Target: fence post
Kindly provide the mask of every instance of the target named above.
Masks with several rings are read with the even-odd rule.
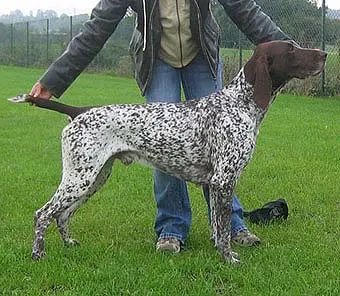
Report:
[[[29,66],[29,23],[27,20],[26,25],[26,46],[27,44],[26,49],[26,66]]]
[[[14,27],[13,23],[11,23],[10,28],[11,41],[10,48],[11,55],[11,59],[13,59],[14,55]]]
[[[326,51],[325,50],[325,27],[326,11],[326,7],[325,0],[322,0],[322,34],[322,50]],[[325,70],[323,70],[322,75],[322,83],[321,90],[323,95],[325,95],[325,85],[326,83]]]
[[[73,34],[72,28],[73,26],[73,18],[74,17],[70,16],[70,42],[72,40]]]
[[[48,64],[49,56],[49,27],[50,27],[49,23],[49,19],[47,19],[46,22],[46,61]]]
[[[242,33],[239,29],[239,69],[243,68],[242,67],[243,62],[242,47]]]

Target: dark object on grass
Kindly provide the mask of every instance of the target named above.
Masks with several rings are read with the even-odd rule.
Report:
[[[277,199],[279,200],[269,202],[265,204],[262,208],[259,208],[249,212],[244,212],[244,217],[248,219],[250,222],[258,224],[268,224],[275,220],[282,220],[282,219],[286,220],[288,216],[288,207],[287,202],[283,199]]]

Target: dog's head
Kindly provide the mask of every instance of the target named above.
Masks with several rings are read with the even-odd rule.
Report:
[[[327,54],[327,53],[318,49],[312,49],[302,48],[290,41],[271,41],[273,42],[262,43],[257,46],[253,55],[245,67],[245,73],[247,81],[254,85],[254,100],[261,108],[265,109],[268,105],[272,93],[293,78],[304,79],[308,77],[317,75],[324,70]]]

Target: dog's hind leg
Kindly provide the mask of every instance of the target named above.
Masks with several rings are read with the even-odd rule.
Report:
[[[67,186],[63,181],[51,199],[41,208],[35,212],[34,227],[34,238],[32,248],[32,258],[36,260],[40,259],[45,256],[45,234],[48,227],[52,221],[68,208],[77,202],[80,196],[76,194],[76,187],[72,188]]]
[[[84,176],[72,170],[68,170],[64,171],[63,179],[56,192],[49,202],[48,202],[35,213],[35,234],[32,249],[32,259],[39,259],[45,256],[45,251],[44,242],[46,230],[53,220],[56,219],[58,224],[59,230],[65,243],[68,244],[75,244],[78,242],[70,237],[68,231],[68,223],[69,219],[75,211],[105,183],[111,172],[113,158],[107,161],[101,169],[93,169],[91,175]]]
[[[112,169],[113,162],[113,158],[110,158],[105,164],[97,176],[95,181],[86,194],[77,201],[67,208],[56,217],[58,228],[65,245],[78,245],[79,241],[71,238],[69,232],[69,224],[70,220],[76,211],[85,201],[102,187],[110,176]]]
[[[230,246],[231,232],[231,224],[232,204],[232,200],[233,186],[221,187],[213,185],[209,185],[210,202],[211,214],[211,218],[213,233],[213,237],[215,241],[215,245],[220,251],[224,259],[225,260],[233,264],[238,264],[239,262],[238,254],[232,251]]]
[[[48,202],[41,208],[35,212],[34,223],[34,239],[32,249],[32,258],[37,260],[45,256],[45,246],[44,241],[45,233],[48,227],[51,223],[53,219],[53,214],[52,216],[54,200],[57,200],[60,193],[59,188],[50,201]]]

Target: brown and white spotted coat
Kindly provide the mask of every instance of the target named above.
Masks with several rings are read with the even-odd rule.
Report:
[[[208,184],[210,192],[212,225],[215,244],[221,252],[224,259],[232,263],[238,263],[237,254],[231,251],[230,240],[231,197],[236,183],[241,173],[251,158],[254,149],[259,126],[278,90],[293,77],[303,78],[320,73],[324,68],[326,53],[319,50],[303,49],[285,41],[275,41],[257,46],[254,55],[234,79],[223,90],[203,98],[176,104],[166,103],[132,105],[113,105],[79,109],[63,105],[63,110],[58,110],[57,102],[49,101],[54,107],[46,107],[47,101],[43,107],[56,110],[74,117],[73,121],[65,127],[62,133],[62,148],[63,170],[62,180],[55,194],[35,215],[35,234],[32,253],[33,259],[39,259],[45,255],[44,240],[46,229],[55,218],[65,244],[77,244],[69,235],[68,226],[69,219],[78,208],[105,183],[110,174],[114,160],[118,159],[127,164],[136,161],[155,167],[169,174],[197,184]],[[26,97],[26,100],[39,106],[39,99]]]

